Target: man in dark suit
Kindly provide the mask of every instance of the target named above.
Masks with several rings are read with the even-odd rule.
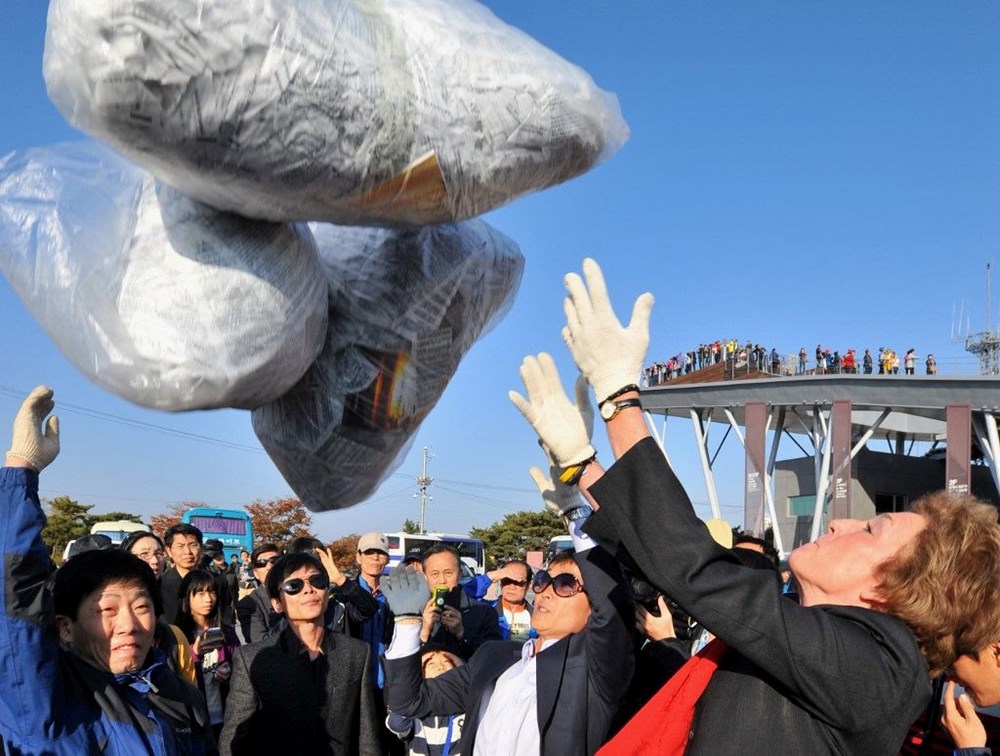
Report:
[[[534,577],[535,607],[531,622],[540,637],[526,642],[497,641],[483,644],[465,665],[426,681],[420,671],[419,636],[429,592],[425,580],[408,569],[383,580],[383,590],[396,616],[396,633],[385,660],[387,701],[390,711],[415,718],[466,712],[461,749],[466,753],[543,753],[547,756],[593,754],[603,742],[619,702],[631,679],[633,668],[630,632],[634,610],[619,566],[604,550],[581,538],[577,554],[560,557]]]
[[[267,576],[266,584],[275,611],[283,614],[288,625],[280,633],[236,650],[231,685],[220,743],[221,754],[357,754],[374,756],[380,753],[368,644],[325,628],[324,613],[330,600],[329,581],[320,559],[310,553],[296,552],[277,559]]]

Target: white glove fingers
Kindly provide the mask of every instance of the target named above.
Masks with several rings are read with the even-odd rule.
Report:
[[[541,352],[538,356],[539,375],[548,393],[556,397],[566,395],[562,385],[554,360],[550,354],[546,352]]]
[[[533,424],[535,415],[530,403],[516,391],[510,390],[508,394],[509,399],[525,418],[528,422]]]
[[[608,294],[605,280],[599,264],[593,258],[586,258],[583,262],[583,271],[589,293],[589,301],[593,311],[607,314],[617,322]]]
[[[553,489],[553,484],[546,474],[537,466],[534,466],[529,469],[529,473],[540,492],[544,495],[545,492]]]
[[[58,444],[59,438],[59,420],[57,416],[53,416],[48,419],[45,428],[44,437]]]
[[[543,369],[538,358],[528,355],[523,361],[520,370],[520,374],[526,390],[528,400],[532,405],[544,401],[546,392],[546,379],[543,372]]]
[[[643,334],[648,341],[650,315],[655,299],[651,293],[647,292],[638,297],[634,304],[631,319],[628,328],[629,331],[636,331]]]
[[[583,421],[587,434],[588,438],[592,439],[595,419],[593,406],[590,400],[590,387],[585,376],[581,373],[577,378],[574,385],[574,393],[575,403]]]
[[[593,306],[590,295],[583,281],[579,275],[575,273],[568,273],[564,278],[564,284],[574,307],[577,311],[579,321],[588,320],[593,314]]]

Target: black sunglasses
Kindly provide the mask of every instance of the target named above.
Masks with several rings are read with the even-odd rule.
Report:
[[[557,596],[568,598],[580,593],[586,593],[583,586],[573,574],[563,573],[553,576],[541,569],[535,575],[532,584],[532,589],[535,594],[543,593],[551,585]]]
[[[296,595],[302,591],[305,585],[306,580],[299,578],[293,578],[284,582],[280,587],[282,592],[288,595]],[[329,581],[326,576],[318,574],[314,574],[308,577],[308,583],[318,590],[327,590],[329,587]]]
[[[517,580],[510,578],[502,578],[500,582],[502,586],[515,585],[519,587],[524,587],[528,585],[528,580]]]
[[[280,557],[277,556],[264,559],[259,559],[254,562],[253,566],[258,569],[262,569],[269,565],[273,565]]]

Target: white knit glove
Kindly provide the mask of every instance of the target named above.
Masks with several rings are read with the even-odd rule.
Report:
[[[574,386],[574,395],[575,403],[583,421],[588,440],[592,439],[593,434],[595,417],[593,405],[590,399],[590,387],[585,377],[579,373]],[[557,464],[551,452],[543,440],[538,440],[550,463],[553,467]]]
[[[593,259],[587,258],[582,262],[586,285],[576,273],[565,275],[564,282],[569,295],[563,304],[568,323],[562,332],[562,336],[579,368],[593,387],[599,404],[628,384],[638,384],[649,344],[649,317],[654,300],[653,295],[647,292],[639,296],[634,303],[631,320],[627,328],[623,328],[612,309],[601,269]]]
[[[597,453],[590,442],[590,436],[583,416],[579,408],[570,402],[564,391],[552,357],[543,351],[536,357],[528,355],[522,362],[520,373],[526,389],[527,399],[513,390],[508,393],[509,398],[532,426],[554,464],[559,467],[566,468],[592,458]]]
[[[59,453],[59,425],[57,416],[51,416],[45,424],[44,436],[41,429],[42,422],[54,407],[53,390],[45,386],[37,386],[25,399],[14,420],[12,431],[12,446],[7,453],[8,463],[13,456],[28,463],[31,468],[40,471],[52,462]]]
[[[547,476],[539,467],[530,467],[529,472],[540,492],[546,507],[557,515],[563,516],[572,511],[582,507],[586,504],[575,486],[568,486],[558,481],[558,469],[551,469],[551,477]]]

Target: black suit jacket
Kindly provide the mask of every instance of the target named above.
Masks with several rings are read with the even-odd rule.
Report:
[[[543,756],[578,756],[592,753],[603,743],[620,700],[628,687],[634,664],[630,628],[634,621],[633,604],[618,564],[599,546],[576,556],[593,609],[586,630],[567,636],[537,655],[537,713]],[[466,712],[462,738],[462,753],[473,754],[478,727],[482,718],[484,695],[493,690],[499,676],[520,659],[523,643],[498,641],[483,644],[465,665],[430,680],[422,679],[419,653],[402,659],[385,659],[387,708],[410,718]]]
[[[601,507],[586,523],[585,530],[614,552],[623,547],[650,581],[731,647],[699,700],[686,754],[812,754],[817,753],[896,754],[911,723],[920,715],[932,695],[927,666],[909,629],[894,617],[859,607],[833,606],[804,607],[780,596],[771,573],[743,566],[733,553],[717,545],[693,510],[688,497],[652,439],[644,439],[629,450],[589,490]]]
[[[298,754],[375,756],[380,753],[377,718],[374,707],[369,646],[365,643],[338,633],[326,632],[323,644],[324,655],[311,663],[303,645],[290,629],[286,628],[278,634],[236,650],[220,745],[221,754],[265,754],[269,756]]]

